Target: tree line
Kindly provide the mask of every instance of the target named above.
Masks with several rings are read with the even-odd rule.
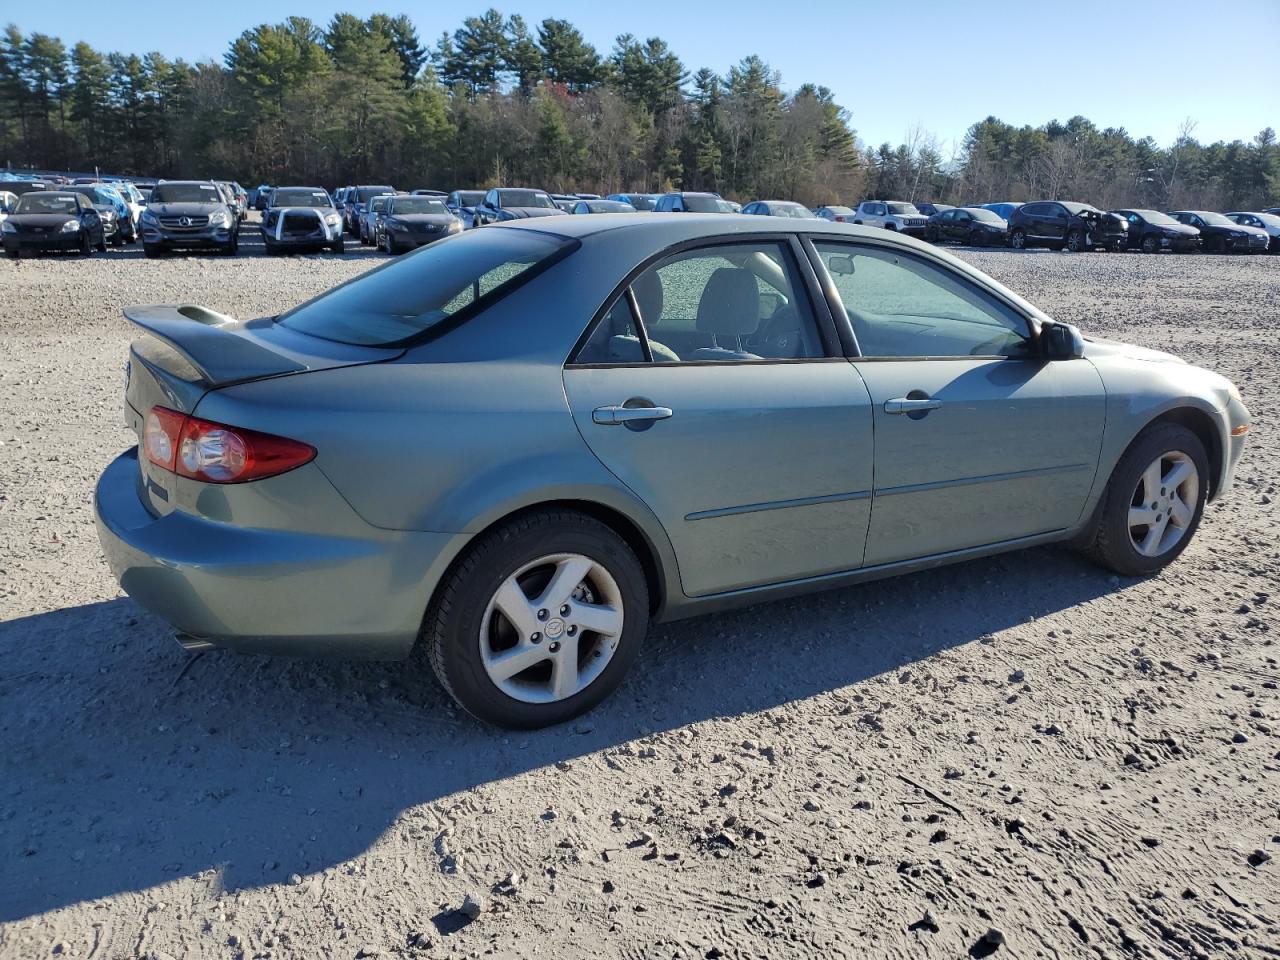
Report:
[[[170,60],[161,54],[106,53],[42,33],[24,34],[11,23],[0,39],[0,164],[20,168],[108,171],[139,176],[205,177],[328,185],[363,182],[446,189],[506,184],[537,185],[553,191],[712,190],[736,199],[786,198],[809,204],[852,203],[864,196],[959,203],[1056,197],[1088,200],[1103,206],[1253,208],[1280,203],[1280,148],[1270,127],[1246,142],[1200,144],[1190,120],[1168,148],[1119,128],[1100,129],[1083,117],[1016,128],[991,116],[973,125],[948,156],[928,133],[913,129],[900,145],[861,145],[847,110],[826,87],[806,83],[786,92],[777,71],[758,55],[748,55],[722,75],[706,68],[690,71],[661,38],[623,34],[602,54],[567,20],[548,18],[535,26],[491,8],[426,46],[407,16],[338,14],[324,27],[302,16],[247,29],[231,43],[221,63]]]

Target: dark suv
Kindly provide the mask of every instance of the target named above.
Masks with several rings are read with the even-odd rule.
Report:
[[[1099,210],[1088,204],[1069,201],[1036,201],[1021,205],[1008,216],[1010,246],[1017,249],[1039,246],[1076,251],[1104,248],[1111,251],[1123,250],[1127,244],[1127,225],[1123,218]]]
[[[140,221],[145,255],[151,258],[175,248],[212,248],[233,256],[238,250],[238,222],[234,212],[227,204],[217,185],[211,181],[160,181],[155,187]]]
[[[369,202],[376,196],[396,193],[395,187],[387,185],[361,185],[348,187],[343,195],[343,207],[342,211],[346,233],[359,237],[361,220],[367,209]]]

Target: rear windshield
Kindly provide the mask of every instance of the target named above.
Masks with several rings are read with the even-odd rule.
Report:
[[[161,183],[154,188],[152,195],[152,200],[157,203],[180,203],[185,202],[208,203],[221,203],[221,196],[213,183],[201,183],[175,182],[173,183]]]
[[[683,199],[684,206],[687,211],[707,213],[719,213],[723,211],[718,198],[708,195],[684,194]]]
[[[767,206],[770,215],[780,217],[800,218],[804,219],[811,218],[812,214],[809,210],[798,203],[774,203]]]
[[[426,247],[414,255],[401,258],[334,289],[277,318],[282,325],[316,337],[354,345],[383,346],[396,345],[424,333],[463,312],[478,309],[516,287],[529,270],[567,249],[574,241],[544,233],[513,229],[486,229],[463,233]]]
[[[324,190],[304,188],[306,189],[277,189],[272,196],[272,205],[282,207],[286,206],[295,207],[329,207],[333,204]]]
[[[442,201],[438,199],[420,196],[414,197],[397,197],[389,207],[394,214],[429,214],[444,215],[449,213],[448,209]]]
[[[983,208],[966,208],[966,212],[970,214],[974,219],[986,222],[999,222],[1004,219],[995,212],[991,210]]]
[[[52,194],[30,193],[21,197],[14,212],[18,214],[76,214],[78,210],[75,197],[67,194]]]
[[[549,196],[543,192],[532,190],[504,189],[498,191],[500,205],[505,208],[553,208],[554,204]]]
[[[387,186],[374,186],[372,187],[361,187],[356,190],[356,202],[368,204],[373,197],[394,193],[394,188]]]
[[[480,204],[483,200],[485,195],[483,191],[463,191],[456,194],[459,205],[469,207],[473,207]]]
[[[1174,226],[1179,225],[1178,222],[1164,213],[1152,210],[1135,210],[1134,212],[1149,224],[1156,226]]]

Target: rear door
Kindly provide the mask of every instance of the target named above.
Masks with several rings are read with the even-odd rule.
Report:
[[[869,515],[872,474],[872,425],[868,394],[856,372],[840,354],[828,309],[795,240],[762,237],[672,251],[640,274],[604,315],[564,372],[566,394],[581,435],[604,465],[654,511],[670,536],[685,593],[700,596],[847,570],[861,565]]]
[[[930,258],[878,245],[815,240],[815,247],[850,318],[862,357],[853,361],[871,396],[875,435],[874,496],[864,563],[870,566],[946,553],[1068,529],[1079,519],[1096,472],[1104,422],[1105,396],[1099,374],[1088,360],[1044,361],[1037,353],[1029,323],[1020,313],[958,272]]]

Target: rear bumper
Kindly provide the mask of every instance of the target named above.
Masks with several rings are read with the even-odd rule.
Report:
[[[106,562],[124,590],[139,604],[167,621],[181,634],[237,651],[373,659],[401,659],[409,654],[435,584],[469,537],[457,534],[387,531],[365,525],[358,536],[291,532],[218,522],[176,510],[162,517],[151,513],[141,501],[136,447],[112,461],[99,480],[95,494],[95,519]]]

